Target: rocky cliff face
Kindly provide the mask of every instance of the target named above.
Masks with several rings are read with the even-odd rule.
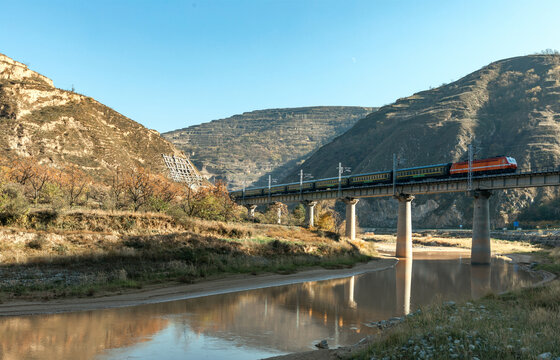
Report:
[[[320,147],[347,130],[359,120],[369,114],[374,108],[356,107],[334,107],[330,106],[263,110],[245,113],[227,118],[166,133],[163,136],[189,155],[198,168],[212,175],[226,180],[232,189],[242,188],[244,181],[247,186],[252,185],[266,185],[269,173],[274,178],[280,180],[287,175],[289,170],[295,167]]]
[[[160,153],[179,154],[178,150],[160,136],[158,132],[146,128],[89,97],[73,92],[55,88],[51,80],[29,69],[25,65],[0,54],[0,146],[2,150],[1,156],[5,158],[27,157],[32,156],[36,158],[42,163],[57,167],[70,163],[76,164],[95,178],[100,180],[107,179],[117,165],[125,169],[134,166],[141,166],[155,172],[165,171]]]
[[[513,58],[495,62],[450,84],[418,93],[381,108],[360,121],[346,133],[318,150],[303,165],[303,169],[318,178],[336,175],[336,162],[341,161],[355,173],[391,169],[393,152],[406,161],[400,167],[407,167],[456,161],[467,157],[467,146],[471,141],[475,144],[478,158],[504,154],[516,157],[520,168],[527,169],[560,164],[560,55],[535,55]],[[416,227],[441,227],[468,224],[472,221],[472,201],[463,195],[445,195],[441,196],[422,196],[413,201]],[[558,191],[553,188],[496,192],[491,199],[493,225],[500,227],[514,220],[520,211],[529,206],[534,206],[557,196]],[[396,222],[396,200],[369,200],[359,202],[358,213],[361,226],[393,226]],[[284,181],[292,181],[298,177],[294,170]]]

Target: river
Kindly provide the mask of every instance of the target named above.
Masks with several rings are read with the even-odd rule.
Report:
[[[111,309],[58,314],[10,317],[0,318],[0,359],[25,359],[255,359],[287,353],[313,349],[317,342],[326,339],[331,347],[354,344],[365,336],[379,331],[370,322],[407,314],[421,306],[440,300],[459,301],[482,296],[490,291],[499,292],[531,284],[541,280],[513,264],[495,258],[490,266],[471,266],[468,258],[463,258],[458,254],[426,253],[412,261],[400,261],[394,268],[333,280],[316,281],[153,304]]]

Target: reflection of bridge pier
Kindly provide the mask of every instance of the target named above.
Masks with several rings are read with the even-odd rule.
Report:
[[[471,264],[490,264],[491,253],[490,236],[489,198],[491,195],[491,191],[484,191],[476,190],[474,194],[473,223],[472,234]]]
[[[355,281],[355,276],[353,276],[350,278],[349,287],[348,304],[351,308],[355,309],[357,308],[357,304],[354,299]]]
[[[491,265],[471,265],[471,295],[473,299],[477,299],[482,297],[486,295],[491,292]]]
[[[397,314],[409,315],[410,311],[411,283],[412,265],[413,261],[411,257],[407,259],[400,259],[396,265],[396,274],[395,278],[396,284],[396,300]]]

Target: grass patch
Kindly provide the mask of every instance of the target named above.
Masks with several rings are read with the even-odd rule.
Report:
[[[556,280],[551,286],[516,291],[500,296],[490,296],[478,301],[462,303],[455,305],[443,305],[430,307],[413,316],[407,317],[404,323],[388,331],[366,351],[355,356],[356,359],[415,359],[419,358],[442,359],[458,358],[463,359],[488,359],[492,358],[507,359],[534,359],[541,354],[550,352],[553,358],[560,354],[560,344],[556,335],[560,332],[560,283]]]

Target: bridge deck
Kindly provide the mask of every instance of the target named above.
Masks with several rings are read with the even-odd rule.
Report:
[[[240,198],[236,199],[237,203],[245,205],[252,204],[265,204],[271,202],[277,202],[288,203],[309,200],[324,200],[342,198],[360,198],[393,196],[393,184],[377,184],[354,187],[347,187],[340,190],[336,189],[314,190],[301,193],[284,193]],[[560,169],[556,168],[549,170],[539,170],[506,174],[475,176],[472,181],[472,190],[497,190],[521,188],[551,186],[560,186]],[[446,179],[431,179],[418,182],[398,183],[396,187],[396,194],[400,193],[416,195],[458,192],[468,192],[468,183],[467,178],[448,178]]]

